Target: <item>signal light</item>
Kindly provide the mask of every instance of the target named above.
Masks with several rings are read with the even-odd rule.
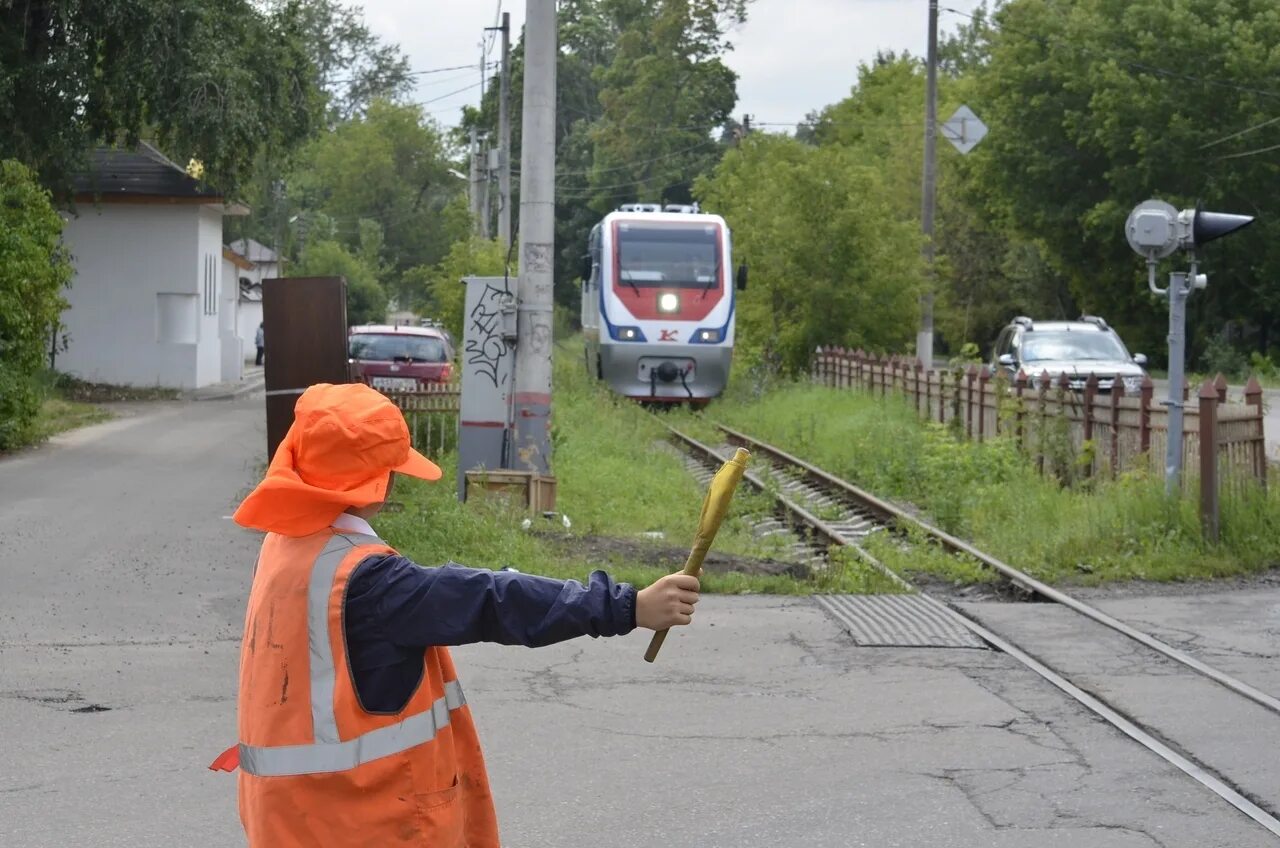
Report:
[[[1205,211],[1198,207],[1179,211],[1169,204],[1159,200],[1148,200],[1134,208],[1127,219],[1125,231],[1128,242],[1134,251],[1149,260],[1165,258],[1178,250],[1193,251],[1198,247],[1242,229],[1253,222],[1253,216]]]
[[[1192,219],[1191,233],[1193,243],[1198,246],[1230,234],[1244,228],[1254,221],[1253,216],[1227,213],[1206,212],[1196,207]]]

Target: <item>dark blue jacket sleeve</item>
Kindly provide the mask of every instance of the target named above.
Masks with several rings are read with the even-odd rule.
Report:
[[[635,588],[615,582],[601,570],[592,573],[586,585],[573,580],[558,580],[515,572],[468,568],[452,563],[437,567],[423,567],[402,556],[393,555],[368,559],[359,565],[349,584],[346,608],[349,627],[367,616],[377,621],[385,639],[407,647],[448,646],[485,641],[533,647],[544,646],[580,636],[610,636],[628,633],[635,627]]]

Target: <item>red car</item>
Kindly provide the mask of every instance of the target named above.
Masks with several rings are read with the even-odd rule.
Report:
[[[445,334],[436,328],[409,326],[365,325],[351,328],[349,332],[349,355],[354,378],[382,391],[415,391],[428,384],[449,382],[453,375],[453,351]]]

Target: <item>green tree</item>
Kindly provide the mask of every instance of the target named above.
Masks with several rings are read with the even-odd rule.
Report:
[[[0,121],[7,129],[0,137],[0,157],[13,157],[36,170],[46,185],[63,190],[93,144],[120,138],[131,143],[146,133],[177,161],[201,159],[208,179],[230,193],[246,179],[260,151],[293,146],[316,127],[322,104],[315,68],[301,30],[298,2],[263,11],[250,0],[60,0],[60,2],[0,3]]]
[[[576,309],[580,289],[575,283],[590,228],[620,203],[635,200],[689,202],[693,180],[713,168],[727,147],[715,131],[726,123],[736,100],[736,77],[720,58],[729,48],[725,37],[729,27],[746,19],[747,0],[566,0],[559,4],[559,52],[557,62],[556,303]],[[486,90],[480,110],[466,110],[459,141],[473,125],[491,137],[496,136],[498,85],[496,81]],[[523,72],[523,44],[513,48],[512,75],[513,115],[520,115]],[[519,122],[513,128],[513,164],[518,168],[520,152]]]
[[[1072,297],[1084,311],[1105,315],[1134,347],[1159,353],[1164,333],[1162,310],[1147,292],[1144,266],[1125,244],[1123,225],[1132,205],[1156,195],[1181,207],[1201,201],[1209,208],[1259,215],[1259,224],[1205,252],[1211,287],[1191,300],[1191,326],[1201,345],[1230,321],[1253,329],[1259,349],[1274,344],[1280,324],[1280,208],[1273,191],[1278,172],[1273,149],[1280,141],[1280,123],[1267,123],[1280,107],[1280,51],[1280,19],[1274,3],[1239,0],[1080,0],[1071,3],[1011,0],[996,10],[988,60],[977,77],[981,113],[992,131],[973,155],[976,181],[995,216],[1044,247],[1046,261],[1068,281]]]
[[[322,213],[334,222],[334,239],[353,252],[361,250],[363,220],[377,223],[382,233],[379,262],[368,261],[372,268],[386,268],[380,276],[388,292],[403,305],[410,305],[416,292],[403,276],[410,268],[438,263],[446,254],[451,244],[465,233],[468,225],[455,204],[466,184],[452,175],[449,150],[441,131],[422,114],[420,107],[379,100],[369,106],[366,114],[340,124],[308,145],[300,154],[290,185],[291,202],[302,209],[298,217],[311,229],[314,213]]]
[[[498,241],[470,238],[456,242],[442,261],[433,266],[422,266],[409,273],[425,293],[425,307],[432,316],[444,324],[458,344],[462,344],[464,328],[465,287],[460,283],[465,276],[501,276],[509,274],[514,292],[517,271],[515,266],[507,267],[507,254]]]
[[[49,193],[39,187],[32,171],[12,160],[0,161],[0,452],[24,444],[41,403],[34,379],[45,364],[53,330],[66,303],[60,292],[71,282],[71,264],[60,242],[64,222],[52,207]]]
[[[333,241],[320,241],[308,246],[301,259],[291,272],[291,276],[341,276],[347,280],[347,320],[350,325],[380,323],[386,320],[387,308],[387,297],[377,278],[377,270],[349,251],[340,243]]]
[[[396,45],[384,43],[368,28],[359,5],[344,5],[334,0],[271,0],[269,8],[282,15],[288,12],[314,66],[320,83],[326,91],[327,115],[331,126],[365,114],[374,101],[400,99],[412,91],[413,83],[408,60]]]
[[[763,359],[778,362],[790,372],[804,371],[816,346],[840,345],[878,351],[903,351],[913,334],[917,314],[916,301],[921,280],[920,241],[918,225],[895,214],[893,192],[877,170],[860,161],[855,149],[836,145],[815,148],[790,138],[760,134],[749,136],[738,149],[729,152],[710,177],[697,182],[695,194],[724,215],[734,229],[736,260],[751,264],[751,285],[741,298],[738,314],[738,349],[749,361]]]

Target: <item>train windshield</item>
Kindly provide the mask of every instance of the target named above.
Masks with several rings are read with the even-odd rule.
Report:
[[[718,227],[714,225],[669,225],[622,223],[617,228],[618,284],[641,288],[685,288],[708,289],[717,286],[719,278],[719,250]]]

